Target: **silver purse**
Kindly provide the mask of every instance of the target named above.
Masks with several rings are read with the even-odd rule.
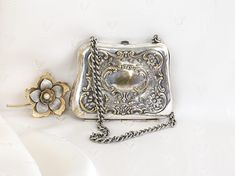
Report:
[[[122,44],[112,44],[98,43],[94,37],[91,37],[90,43],[82,46],[78,53],[78,75],[73,87],[70,103],[73,111],[78,118],[85,119],[96,119],[99,132],[91,134],[90,140],[99,143],[105,143],[118,142],[169,127],[173,127],[175,123],[174,115],[172,107],[172,98],[170,86],[169,64],[170,56],[167,47],[159,39],[157,35],[152,38],[152,43],[138,44],[131,44],[127,41],[120,42]],[[156,126],[136,131],[130,131],[122,135],[110,137],[108,128],[103,125],[104,120],[157,120]]]

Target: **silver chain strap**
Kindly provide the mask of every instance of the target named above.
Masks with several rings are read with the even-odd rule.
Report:
[[[105,126],[103,125],[105,112],[104,105],[103,97],[101,89],[101,81],[100,64],[102,59],[98,52],[98,50],[96,46],[97,42],[97,39],[91,36],[90,41],[90,45],[92,64],[92,70],[94,86],[94,96],[96,105],[97,113],[97,127],[99,131],[100,132],[94,133],[93,132],[90,136],[90,140],[97,143],[101,143],[108,144],[106,143],[120,142],[129,139],[144,135],[145,134],[154,132],[170,127],[174,127],[176,123],[173,112],[171,113],[167,116],[168,120],[158,124],[158,125],[136,131],[130,131],[118,136],[109,137],[109,129]],[[157,35],[155,35],[152,40],[153,43],[157,43],[161,40],[159,40]]]

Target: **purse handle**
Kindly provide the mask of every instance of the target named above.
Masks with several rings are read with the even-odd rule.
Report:
[[[100,132],[92,133],[90,136],[90,140],[97,143],[101,143],[108,144],[106,143],[120,142],[129,139],[144,135],[145,134],[154,132],[170,127],[174,127],[176,123],[173,112],[166,116],[168,120],[158,124],[158,125],[147,128],[141,129],[137,131],[130,131],[118,136],[114,136],[110,137],[109,134],[110,132],[108,128],[103,124],[104,120],[104,116],[105,112],[104,105],[103,97],[101,89],[101,83],[100,64],[102,59],[100,55],[98,54],[98,50],[96,46],[97,42],[97,39],[92,36],[90,39],[90,45],[92,64],[91,63],[94,85],[94,96],[97,112],[97,127],[99,131]],[[152,43],[159,43],[160,41],[157,35],[155,35],[152,40]]]

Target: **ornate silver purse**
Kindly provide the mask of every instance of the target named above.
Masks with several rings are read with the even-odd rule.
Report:
[[[159,40],[157,34],[152,38],[152,43],[140,44],[131,44],[127,41],[124,41],[120,44],[110,44],[98,43],[94,37],[91,37],[90,43],[82,46],[79,51],[78,56],[78,75],[73,87],[70,104],[75,115],[82,119],[96,119],[99,132],[93,133],[90,137],[91,140],[98,143],[108,143],[121,141],[142,135],[146,133],[154,132],[164,128],[175,126],[175,121],[172,106],[172,97],[170,88],[169,67],[169,62],[170,56],[167,47]],[[103,125],[104,120],[158,120],[156,126],[136,131],[130,131],[122,135],[118,136],[109,137],[109,129]]]

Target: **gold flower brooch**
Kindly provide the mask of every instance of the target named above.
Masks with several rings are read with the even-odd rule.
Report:
[[[33,111],[32,115],[35,117],[45,117],[54,114],[59,116],[62,115],[66,108],[66,105],[64,97],[66,93],[70,91],[70,88],[68,84],[64,82],[57,82],[50,73],[44,73],[39,79],[34,87],[27,89],[26,88],[25,94],[28,104],[24,104],[27,105],[32,105],[32,109]],[[20,107],[25,105],[6,105],[9,107]]]

